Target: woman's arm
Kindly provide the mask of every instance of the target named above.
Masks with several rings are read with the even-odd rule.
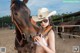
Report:
[[[51,30],[48,37],[48,41],[49,43],[48,47],[47,47],[43,45],[42,46],[45,50],[47,53],[55,53],[55,35],[53,31]]]
[[[47,46],[43,43],[42,38],[38,36],[37,35],[36,40],[40,45],[40,46],[44,48],[44,50],[48,53],[55,53],[55,36],[53,31],[51,30],[48,35],[50,35],[48,37],[49,45]]]

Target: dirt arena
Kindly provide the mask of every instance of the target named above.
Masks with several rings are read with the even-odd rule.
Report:
[[[64,40],[59,38],[59,37],[56,35],[56,53],[80,53],[80,49],[79,48],[80,48],[80,38],[76,38],[76,39],[72,38],[69,39],[68,36],[64,36]],[[17,51],[14,49],[14,39],[15,39],[15,34],[14,34],[14,30],[10,30],[10,29],[0,29],[0,47],[6,47],[6,53],[17,53]],[[76,47],[78,47],[76,48]],[[78,49],[77,49],[78,48]]]

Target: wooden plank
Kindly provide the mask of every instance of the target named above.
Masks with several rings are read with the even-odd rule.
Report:
[[[80,25],[59,25],[59,26],[57,26],[57,27],[80,27]],[[55,27],[56,27],[56,26]]]
[[[78,37],[80,37],[79,35],[74,35],[69,33],[65,33],[61,32],[61,35],[68,35]],[[56,32],[54,33],[58,33],[60,32]]]

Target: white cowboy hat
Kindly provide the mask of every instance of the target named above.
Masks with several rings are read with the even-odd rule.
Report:
[[[37,22],[38,21],[40,21],[44,19],[48,19],[49,17],[53,15],[53,16],[56,15],[56,11],[48,12],[50,11],[46,8],[40,8],[38,11],[38,16],[32,16],[32,19]]]

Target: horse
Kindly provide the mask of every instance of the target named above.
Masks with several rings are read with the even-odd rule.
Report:
[[[39,25],[38,27],[32,19],[31,20],[30,12],[29,8],[26,6],[24,2],[17,0],[11,0],[11,7],[10,5],[11,11],[11,18],[13,23],[14,23],[16,31],[15,44],[15,49],[19,50],[18,51],[18,53],[29,53],[27,52],[31,53],[35,53],[33,52],[34,50],[33,49],[33,45],[34,45],[33,43],[33,39],[32,39],[36,34],[40,34],[38,33],[40,30]],[[32,50],[32,51],[31,52],[31,50]]]

